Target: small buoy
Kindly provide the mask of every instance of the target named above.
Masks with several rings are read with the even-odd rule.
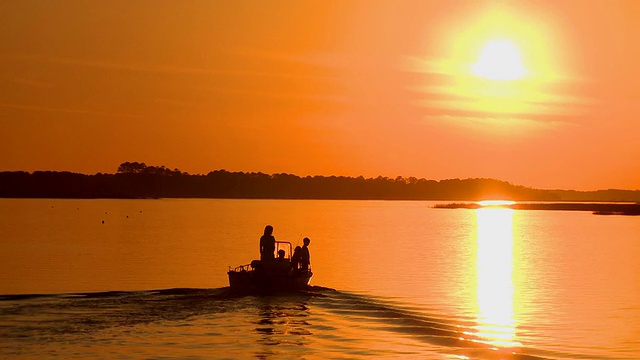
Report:
[[[106,221],[102,220],[102,224],[106,223],[104,222]]]
[[[140,213],[142,213],[142,210],[140,210]]]
[[[107,214],[106,210],[105,213],[106,214]]]
[[[126,214],[126,218],[129,218],[128,214],[127,216]]]

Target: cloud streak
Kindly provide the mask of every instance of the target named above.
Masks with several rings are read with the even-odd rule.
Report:
[[[56,113],[76,114],[83,115],[94,115],[112,117],[135,118],[142,118],[142,116],[133,114],[112,112],[107,112],[91,110],[81,109],[67,108],[63,108],[40,106],[27,105],[4,103],[0,103],[0,108],[4,108],[25,111],[45,112]]]
[[[110,61],[104,61],[81,59],[67,58],[50,56],[21,54],[6,56],[14,60],[25,61],[29,61],[70,66],[77,66],[89,68],[139,72],[167,74],[202,75],[212,76],[219,75],[248,76],[273,77],[300,77],[297,75],[284,72],[272,72],[248,70],[243,69],[239,70],[230,69],[181,66],[174,66],[151,64],[122,63]]]

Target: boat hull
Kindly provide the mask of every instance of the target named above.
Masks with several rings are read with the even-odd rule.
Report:
[[[255,270],[246,270],[236,271],[232,270],[228,272],[230,290],[235,292],[246,294],[264,294],[281,292],[302,291],[307,290],[312,276],[312,271],[304,271],[292,273],[279,273]]]

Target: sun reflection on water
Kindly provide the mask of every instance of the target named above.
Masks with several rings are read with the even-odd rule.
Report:
[[[476,334],[493,345],[500,347],[513,347],[521,345],[516,341],[516,320],[514,316],[514,289],[512,277],[513,267],[513,216],[514,210],[503,208],[482,208],[475,210],[477,222],[477,253],[476,258],[477,280],[477,303],[478,309]]]

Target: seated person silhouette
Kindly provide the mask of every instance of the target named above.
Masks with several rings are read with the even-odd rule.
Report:
[[[286,272],[289,270],[290,266],[289,260],[285,258],[285,250],[279,250],[278,252],[278,256],[275,260],[274,267],[278,272]]]
[[[299,268],[301,255],[301,248],[300,246],[296,246],[296,248],[295,248],[292,256],[291,259],[290,267],[292,272],[297,272]]]

